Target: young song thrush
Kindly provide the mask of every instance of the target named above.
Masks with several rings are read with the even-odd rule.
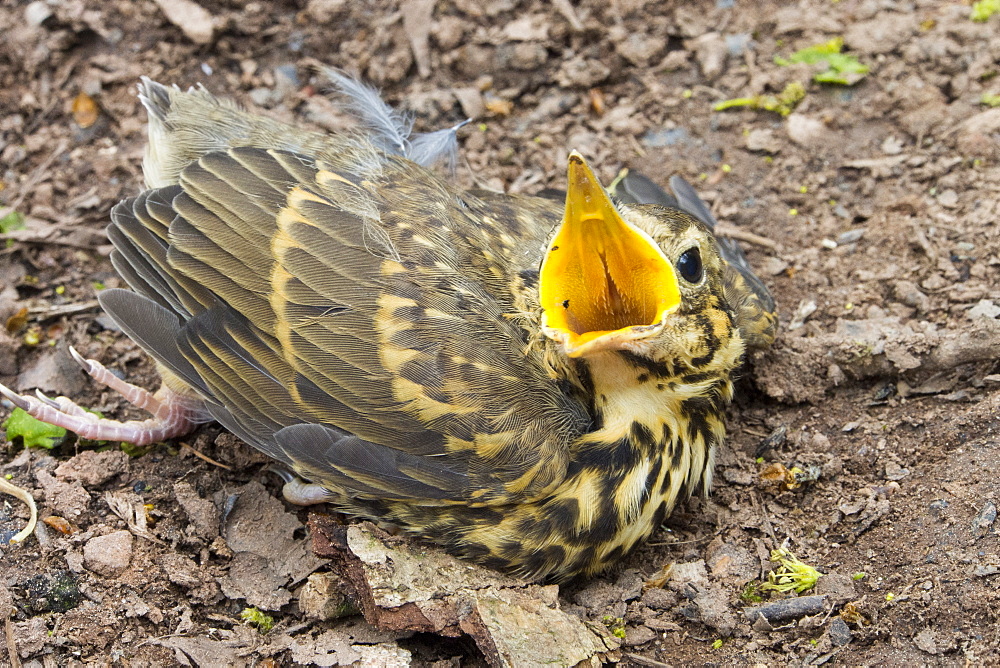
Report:
[[[131,288],[102,291],[100,303],[120,327],[157,361],[164,382],[155,395],[124,382],[95,361],[79,359],[90,374],[154,415],[150,420],[124,423],[98,418],[64,397],[5,395],[33,415],[89,438],[147,443],[182,435],[210,418],[322,488],[321,497],[351,515],[387,521],[444,545],[452,553],[521,575],[562,577],[601,570],[656,530],[678,500],[711,484],[714,453],[724,437],[724,411],[733,394],[732,378],[747,350],[770,344],[776,324],[773,301],[733,242],[716,240],[712,215],[687,183],[675,178],[673,198],[635,175],[615,184],[621,201],[612,200],[579,154],[570,154],[565,206],[548,198],[463,190],[425,167],[448,153],[455,129],[411,137],[408,125],[364,86],[333,73],[369,127],[366,131],[336,135],[308,132],[246,112],[197,88],[184,92],[145,80],[139,88],[150,118],[145,192],[114,207],[110,228],[114,266]]]

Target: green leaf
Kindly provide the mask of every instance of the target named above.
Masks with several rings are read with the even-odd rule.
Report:
[[[781,66],[786,66],[797,63],[814,64],[820,62],[827,61],[832,54],[840,54],[843,44],[843,39],[839,36],[827,42],[802,49],[794,53],[787,59],[775,56],[775,63]]]
[[[12,211],[0,219],[0,234],[5,234],[15,230],[25,229],[24,215],[16,211]]]
[[[796,64],[820,65],[826,68],[812,76],[816,83],[829,83],[841,85],[853,85],[862,79],[871,70],[868,66],[861,63],[854,56],[841,53],[843,45],[843,38],[837,37],[827,42],[799,50],[787,58],[775,57],[774,62],[781,66]]]
[[[975,22],[986,22],[993,15],[1000,12],[1000,0],[981,0],[973,4],[970,15],[970,19]]]
[[[984,93],[981,97],[980,104],[988,106],[992,108],[1000,107],[1000,94],[996,94]]]
[[[805,96],[805,88],[800,82],[790,82],[779,95],[761,95],[745,98],[738,98],[722,101],[713,106],[713,110],[718,111],[741,107],[775,112],[783,116],[788,116]]]
[[[63,441],[67,433],[66,429],[49,424],[36,419],[20,408],[15,408],[1,426],[6,430],[7,439],[12,441],[16,438],[21,438],[25,448],[40,448],[51,449]]]

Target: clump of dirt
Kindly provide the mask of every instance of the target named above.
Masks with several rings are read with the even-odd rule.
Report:
[[[974,23],[965,4],[918,0],[902,10],[870,0],[785,3],[518,2],[365,4],[328,0],[288,3],[152,3],[68,1],[5,4],[0,12],[5,31],[0,52],[0,232],[0,382],[24,392],[39,387],[117,417],[132,416],[119,397],[88,382],[67,353],[69,345],[150,388],[158,384],[150,362],[99,312],[96,291],[119,285],[103,229],[112,205],[140,189],[145,120],[134,91],[140,76],[187,86],[197,82],[276,118],[333,131],[346,123],[312,66],[339,66],[380,86],[389,101],[414,113],[418,130],[450,126],[465,119],[458,179],[465,185],[528,193],[562,185],[567,151],[581,150],[607,183],[626,165],[663,182],[675,172],[692,182],[743,246],[779,303],[782,327],[775,347],[749,361],[730,420],[731,440],[719,453],[715,491],[678,509],[652,541],[605,575],[564,585],[552,604],[623,641],[616,658],[628,665],[763,663],[937,665],[997,663],[1000,364],[1000,113],[1000,16]],[[373,629],[361,620],[307,544],[304,513],[276,501],[280,480],[266,472],[268,460],[211,424],[189,440],[126,455],[71,441],[47,452],[7,443],[0,452],[0,473],[33,495],[44,519],[35,540],[1,546],[0,615],[24,665],[115,659],[150,664],[480,665],[488,659],[467,639]],[[835,40],[868,71],[852,86],[815,83],[821,65],[779,65],[774,59]],[[821,573],[814,590],[793,594],[767,591],[771,551],[783,546]],[[781,94],[797,82],[806,94],[786,115],[747,108],[713,112],[721,100]],[[0,535],[9,539],[28,518],[24,505],[5,495],[0,503]]]

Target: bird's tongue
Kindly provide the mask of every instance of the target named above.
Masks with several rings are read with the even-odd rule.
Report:
[[[624,342],[646,337],[662,325],[664,314],[676,307],[680,299],[673,267],[656,244],[647,234],[623,220],[603,188],[579,154],[574,151],[569,158],[569,177],[565,217],[546,253],[540,275],[540,299],[544,314],[543,326],[546,335],[564,344],[567,354],[576,357],[595,350],[621,347]]]

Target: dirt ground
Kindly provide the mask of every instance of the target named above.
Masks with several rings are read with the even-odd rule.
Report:
[[[459,180],[518,193],[563,186],[566,153],[580,150],[609,182],[624,165],[664,182],[675,172],[692,182],[726,226],[755,236],[743,246],[780,304],[781,331],[774,349],[751,361],[741,381],[711,496],[682,505],[652,540],[610,573],[561,586],[561,608],[624,633],[621,665],[1000,665],[1000,547],[996,519],[1000,481],[1000,111],[982,100],[1000,94],[1000,16],[974,23],[966,2],[861,0],[778,2],[617,0],[396,2],[214,0],[201,3],[210,15],[170,19],[153,1],[6,1],[0,10],[0,219],[12,209],[26,216],[0,250],[0,382],[25,392],[37,387],[115,416],[132,415],[117,396],[90,383],[67,355],[68,344],[151,388],[157,384],[151,365],[97,308],[96,290],[117,286],[104,229],[111,206],[140,189],[145,116],[134,93],[140,75],[185,86],[197,83],[278,118],[334,130],[346,124],[312,66],[337,65],[379,86],[392,104],[412,111],[421,130],[473,119],[461,132]],[[23,545],[0,544],[0,614],[24,665],[370,665],[479,666],[485,661],[470,639],[375,631],[356,615],[332,619],[314,603],[325,567],[307,551],[305,513],[275,500],[280,483],[263,458],[213,424],[184,441],[227,469],[203,460],[177,442],[130,455],[70,441],[50,451],[0,444],[0,473],[34,495],[49,523]],[[826,594],[821,612],[768,623],[743,611],[780,596],[755,589],[772,568],[769,551],[782,545],[825,574],[807,595]],[[811,83],[815,66],[775,64],[780,57],[837,38],[870,71],[852,86]],[[720,100],[781,92],[794,81],[805,83],[806,95],[790,115],[754,109],[712,110]],[[1,496],[0,537],[6,543],[28,517],[23,503]],[[239,618],[251,605],[273,616],[268,634]],[[810,480],[783,482],[781,467],[801,469]],[[676,571],[657,587],[642,587],[672,563]]]

